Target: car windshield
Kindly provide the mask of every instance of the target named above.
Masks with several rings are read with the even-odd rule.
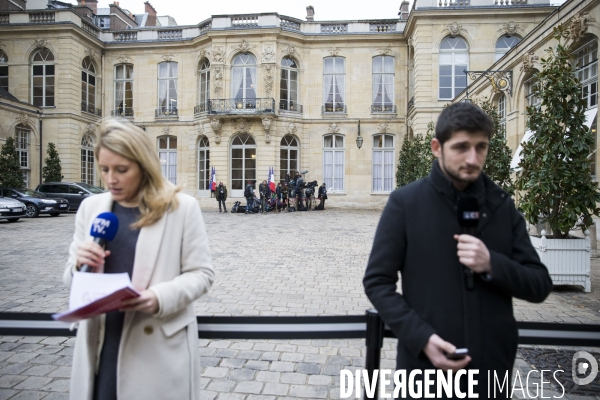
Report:
[[[46,196],[40,193],[30,189],[20,189],[15,191],[25,196],[27,196],[39,198],[46,198]]]
[[[102,189],[95,186],[84,183],[78,183],[78,185],[86,189],[92,193],[97,194],[105,192]]]

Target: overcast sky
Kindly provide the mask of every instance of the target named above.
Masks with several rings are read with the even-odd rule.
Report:
[[[159,16],[170,15],[175,18],[179,25],[194,25],[214,15],[255,13],[264,12],[276,12],[280,14],[305,20],[306,14],[306,6],[311,5],[315,8],[315,20],[319,21],[332,20],[376,19],[392,19],[397,18],[401,0],[378,0],[363,2],[343,0],[306,0],[302,1],[294,0],[281,1],[269,0],[193,0],[189,1],[177,0],[150,0]],[[118,0],[121,8],[127,9],[134,14],[140,14],[144,12],[144,0]],[[98,8],[107,8],[112,1],[99,0]],[[69,2],[76,4],[75,0]]]

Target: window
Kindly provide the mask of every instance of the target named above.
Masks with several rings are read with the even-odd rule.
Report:
[[[340,135],[325,135],[323,139],[323,169],[324,173],[323,180],[329,191],[336,192],[344,192],[344,171],[345,149],[344,136]]]
[[[466,88],[466,76],[464,71],[468,69],[468,47],[466,41],[459,37],[447,37],[441,43],[439,57],[439,99],[454,99],[460,92]]]
[[[198,146],[198,176],[199,182],[198,189],[201,191],[210,191],[210,156],[209,141],[207,137],[204,136],[200,138]]]
[[[539,108],[541,105],[541,100],[533,94],[533,88],[537,81],[534,77],[532,77],[527,80],[526,80],[524,84],[525,86],[525,94],[527,106],[530,106]]]
[[[29,187],[29,171],[30,167],[29,162],[29,142],[31,130],[27,127],[22,125],[18,125],[15,129],[15,145],[19,160],[21,169],[23,174],[23,178],[25,183],[25,187]]]
[[[497,109],[499,120],[499,122],[503,131],[504,137],[506,137],[506,97],[504,94],[500,94],[497,103]]]
[[[231,93],[232,97],[236,102],[236,107],[239,109],[250,108],[255,109],[256,89],[257,76],[256,67],[256,59],[252,54],[248,53],[246,54],[239,54],[233,59]]]
[[[110,28],[110,17],[96,17],[97,19],[97,23],[98,27],[102,29],[106,29]]]
[[[128,117],[133,117],[133,65],[129,64],[115,65],[114,100],[114,110],[113,114],[117,116]]]
[[[248,134],[240,134],[233,138],[231,146],[231,175],[232,179],[231,186],[232,190],[236,197],[243,197],[243,192],[246,182],[250,180],[256,180],[256,145],[254,139]]]
[[[373,58],[373,69],[372,106],[372,112],[393,112],[394,98],[394,58],[389,56],[379,56]]]
[[[158,108],[160,113],[165,114],[173,114],[177,115],[178,104],[177,87],[178,65],[176,62],[164,62],[158,64],[158,68],[159,72],[158,77]]]
[[[95,181],[94,158],[94,151],[93,153],[94,142],[93,138],[87,134],[83,136],[81,143],[81,182],[89,184],[93,186]]]
[[[96,113],[95,106],[95,89],[96,85],[95,68],[89,57],[83,58],[82,67],[81,99],[82,103],[82,111],[84,111],[95,114]]]
[[[394,135],[375,135],[373,138],[373,168],[372,166],[373,175],[372,188],[373,192],[391,192],[394,188]]]
[[[199,74],[200,78],[199,83],[199,103],[198,112],[204,112],[208,110],[208,103],[210,96],[210,64],[208,60],[204,59],[201,63],[199,69]]]
[[[54,58],[53,54],[48,49],[44,48],[36,52],[32,59],[32,101],[33,105],[41,107],[54,107],[55,66],[53,65]]]
[[[297,65],[294,60],[286,56],[282,61],[280,91],[280,109],[291,111],[301,111],[298,104],[298,76]]]
[[[286,175],[288,174],[293,178],[295,171],[299,171],[299,145],[298,140],[294,137],[290,135],[286,135],[281,139],[280,156],[280,180],[282,183],[285,182]]]
[[[512,48],[518,44],[521,40],[521,38],[517,36],[512,36],[504,35],[499,38],[496,43],[495,57],[495,61],[499,60],[505,54]]]
[[[167,178],[171,183],[176,184],[177,164],[177,138],[174,136],[164,136],[158,138],[159,157],[163,176]]]
[[[345,59],[341,57],[326,57],[324,61],[323,92],[324,112],[346,112],[345,99]]]
[[[5,52],[1,50],[0,51],[0,87],[8,92],[9,87],[8,82],[8,58]]]
[[[590,171],[592,176],[596,178],[597,154],[597,142],[598,144],[597,135],[597,123],[598,117],[597,114],[590,128],[590,132],[592,133],[594,142],[593,141],[592,152],[589,157],[590,161]]]
[[[579,80],[582,86],[582,96],[587,102],[587,107],[590,108],[597,105],[598,101],[598,47],[596,39],[587,43],[575,51],[574,55],[575,57],[576,76]]]

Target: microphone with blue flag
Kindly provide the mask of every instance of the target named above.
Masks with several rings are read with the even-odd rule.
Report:
[[[94,243],[99,244],[103,249],[107,242],[113,240],[117,233],[119,225],[118,217],[112,212],[105,212],[98,215],[94,220],[89,234],[94,238]],[[91,272],[92,268],[87,264],[83,264],[80,269],[81,272]]]

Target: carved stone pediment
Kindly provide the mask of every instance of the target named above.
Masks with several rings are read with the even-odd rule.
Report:
[[[447,25],[447,30],[450,36],[453,37],[459,36],[461,33],[465,32],[465,31],[462,26],[457,24],[459,23],[455,22],[454,23]]]
[[[515,21],[510,21],[510,22],[503,24],[501,28],[497,31],[501,32],[505,32],[507,36],[511,36],[515,35],[520,28],[520,24],[513,22]]]
[[[525,54],[524,54],[522,58],[522,63],[521,70],[525,72],[531,72],[535,67],[535,65],[539,59],[539,57],[534,55],[534,52],[530,52]]]
[[[219,46],[216,46],[213,50],[212,55],[212,59],[213,63],[223,63],[224,61],[224,51],[223,47]]]
[[[340,128],[339,127],[336,123],[332,123],[328,129],[328,133],[338,133],[340,132]]]
[[[87,48],[84,51],[85,56],[86,56],[93,60],[93,61],[97,61],[97,58],[98,54],[95,49]]]
[[[89,124],[85,127],[84,132],[84,134],[95,134],[96,130],[96,128],[95,124]]]
[[[339,55],[340,51],[340,49],[336,47],[334,47],[327,50],[330,54],[331,56],[335,56]]]
[[[168,62],[173,61],[174,57],[174,55],[172,54],[164,54],[166,55],[162,55],[162,59],[166,62]]]
[[[166,126],[162,128],[162,131],[163,135],[169,135],[171,131],[171,127],[170,126]]]
[[[282,52],[284,56],[291,56],[297,54],[296,48],[292,45],[288,44],[286,45],[285,45],[281,51]]]
[[[376,51],[377,54],[386,56],[391,54],[392,50],[390,46],[384,46],[377,48]]]
[[[116,60],[118,61],[116,62],[120,64],[125,63],[130,63],[131,61],[131,57],[125,54],[118,56]]]
[[[263,118],[262,120],[262,124],[265,131],[266,136],[265,137],[265,141],[267,144],[270,143],[271,139],[270,134],[271,124],[273,120],[272,118]]]
[[[292,135],[296,135],[297,131],[297,128],[295,124],[294,123],[290,123],[286,128],[286,134]]]
[[[263,49],[262,58],[262,63],[275,63],[276,61],[276,54],[274,49],[272,45],[268,45]]]
[[[221,140],[220,136],[222,127],[222,122],[220,119],[216,118],[212,118],[208,121],[210,121],[211,128],[215,134],[215,142],[216,144],[220,144]]]
[[[390,132],[390,128],[388,124],[386,123],[382,123],[378,125],[378,132],[383,134],[388,133]]]
[[[239,51],[245,53],[252,49],[256,48],[258,46],[249,43],[244,40],[242,40],[242,43],[234,47],[233,48],[234,51]]]
[[[234,122],[234,131],[236,134],[245,133],[250,133],[250,130],[253,122],[245,118],[236,118]]]
[[[34,47],[38,48],[39,49],[46,47],[48,45],[48,41],[45,39],[41,38],[37,38],[34,42]]]
[[[32,128],[33,124],[31,119],[28,114],[23,113],[16,117],[18,124],[25,126],[31,126]]]
[[[595,22],[595,18],[589,16],[588,12],[581,12],[574,16],[571,21],[570,30],[570,35],[571,39],[575,41],[584,38],[588,28],[590,22]]]

